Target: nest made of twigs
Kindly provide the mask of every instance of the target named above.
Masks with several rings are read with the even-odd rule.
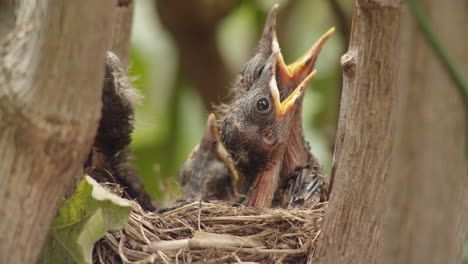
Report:
[[[161,214],[144,211],[135,201],[128,223],[121,230],[108,232],[95,246],[94,253],[94,263],[242,263],[246,262],[255,263],[305,263],[315,247],[315,243],[320,232],[320,228],[328,203],[317,204],[312,210],[251,208],[242,206],[235,206],[225,203],[194,202]]]

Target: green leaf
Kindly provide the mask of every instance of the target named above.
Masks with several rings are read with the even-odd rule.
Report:
[[[42,251],[39,263],[92,263],[92,252],[94,243],[104,236],[107,231],[119,229],[127,222],[131,210],[131,206],[130,202],[111,193],[98,184],[95,180],[88,176],[84,178],[74,195],[67,201],[63,202],[59,211],[59,215],[53,221],[47,240],[46,244]]]

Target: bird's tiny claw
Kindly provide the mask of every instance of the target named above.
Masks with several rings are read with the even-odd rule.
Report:
[[[243,204],[246,198],[246,196],[244,195],[239,195],[236,199],[232,204],[232,206],[239,206]]]
[[[306,189],[308,190],[307,193],[306,197],[304,197],[304,200],[306,200],[310,198],[318,189],[320,187],[321,183],[318,177],[316,176],[315,176],[313,181],[307,185]]]
[[[302,207],[312,202],[313,197],[324,183],[324,179],[319,175],[310,170],[305,168],[298,172],[298,176],[294,185],[294,190],[292,195],[290,199],[289,206],[296,207]]]

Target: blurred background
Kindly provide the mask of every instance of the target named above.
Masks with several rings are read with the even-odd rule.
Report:
[[[144,99],[136,111],[136,127],[133,137],[134,160],[145,183],[146,189],[160,205],[177,198],[178,193],[178,169],[201,138],[207,116],[213,104],[218,104],[226,97],[230,82],[251,55],[260,36],[268,11],[277,1],[258,0],[254,1],[225,0],[175,1],[136,1],[132,34],[132,47],[129,74],[134,77],[133,84],[144,94]],[[293,0],[280,2],[277,25],[279,42],[287,63],[293,62],[312,46],[315,41],[331,27],[336,27],[337,31],[325,45],[316,64],[318,74],[308,89],[304,103],[303,116],[305,135],[312,146],[312,150],[326,170],[330,170],[338,114],[341,79],[340,57],[346,50],[352,11],[352,1],[326,1]]]

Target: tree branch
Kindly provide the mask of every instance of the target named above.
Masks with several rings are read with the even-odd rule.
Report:
[[[111,40],[115,1],[93,1],[27,0],[14,2],[8,11],[8,15],[16,19],[15,27],[6,27],[7,34],[2,36],[0,44],[0,84],[3,88],[0,92],[0,173],[0,199],[2,203],[0,210],[0,231],[3,235],[0,241],[0,263],[31,263],[35,262],[65,188],[81,168],[92,143],[98,123],[101,104],[100,91],[104,74],[104,57]]]
[[[132,25],[134,10],[134,4],[130,3],[126,6],[121,6],[116,9],[116,17],[115,21],[111,46],[110,50],[118,56],[122,63],[125,68],[129,66],[131,42],[130,43]],[[122,2],[128,1],[130,0],[119,0]]]
[[[343,71],[343,90],[338,127],[332,176],[334,180],[327,214],[324,221],[321,238],[314,253],[317,263],[380,263],[382,259],[381,252],[381,237],[384,216],[387,208],[385,200],[390,166],[389,157],[391,153],[394,129],[391,117],[395,109],[394,100],[396,88],[395,81],[398,75],[399,27],[400,5],[398,1],[358,1],[355,9],[349,50],[341,59]]]

